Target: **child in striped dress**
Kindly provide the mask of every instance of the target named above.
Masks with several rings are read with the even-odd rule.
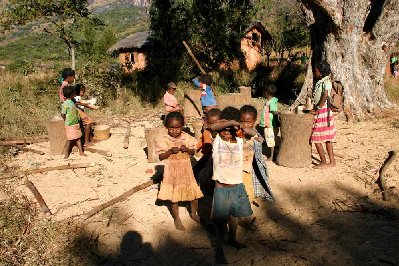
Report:
[[[334,158],[332,141],[335,139],[336,133],[334,122],[334,115],[329,105],[329,98],[331,93],[332,85],[330,78],[331,71],[328,62],[322,61],[317,63],[314,70],[314,75],[316,79],[318,79],[313,92],[313,96],[314,110],[311,111],[314,116],[314,123],[310,142],[315,144],[318,153],[320,157],[321,163],[314,168],[318,169],[337,166]],[[326,148],[331,163],[327,163],[327,162],[322,143],[326,143]]]

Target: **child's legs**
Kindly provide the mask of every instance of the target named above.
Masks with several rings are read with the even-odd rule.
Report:
[[[70,151],[72,146],[72,142],[71,140],[67,140],[65,145],[64,152],[64,157],[66,160],[69,156]]]
[[[229,242],[234,241],[236,241],[236,235],[238,224],[238,218],[236,217],[230,216],[228,222],[228,230],[229,228],[228,235],[228,240]]]
[[[80,155],[83,156],[85,155],[83,149],[81,140],[80,138],[76,140],[76,143],[79,150]]]
[[[183,231],[186,230],[181,222],[179,215],[179,209],[177,201],[176,203],[170,203],[172,204],[168,206],[170,212],[174,220],[174,222],[176,229]]]
[[[336,164],[333,151],[333,146],[331,141],[327,141],[326,143],[326,147],[328,155],[330,159],[330,164],[331,166],[335,166]]]
[[[321,162],[321,164],[327,164],[327,163],[325,155],[324,150],[321,143],[315,143],[315,146],[319,155]]]
[[[197,214],[198,206],[198,200],[194,200],[190,202],[190,217],[195,221],[199,223],[200,222],[200,218]]]
[[[272,127],[265,127],[264,131],[265,139],[266,143],[268,148],[270,148],[271,154],[269,158],[270,160],[272,159],[274,155],[275,139],[274,128]]]
[[[85,145],[89,144],[90,142],[90,137],[92,125],[90,122],[90,124],[86,124],[85,127],[84,132],[85,138],[84,136],[85,142],[84,140]]]

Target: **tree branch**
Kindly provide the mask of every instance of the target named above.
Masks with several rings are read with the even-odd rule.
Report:
[[[399,37],[399,30],[397,30],[399,18],[398,13],[399,15],[399,5],[397,0],[386,0],[385,5],[384,3],[382,14],[378,19],[376,23],[372,32],[376,38],[383,40],[385,42],[390,46],[395,45]]]
[[[339,28],[342,26],[343,16],[342,7],[338,6],[336,1],[314,0],[299,0],[302,4],[302,9],[307,17],[307,21],[308,25],[314,24],[315,20],[313,14],[314,11],[315,13],[315,8],[318,8],[329,16],[334,24],[335,27]]]

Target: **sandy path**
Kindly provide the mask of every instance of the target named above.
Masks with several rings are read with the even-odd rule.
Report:
[[[239,251],[226,247],[226,255],[229,261],[235,265],[378,265],[382,264],[393,265],[399,262],[399,222],[398,160],[392,164],[387,173],[393,193],[391,202],[384,202],[376,184],[377,172],[388,151],[399,146],[399,128],[395,127],[391,119],[384,119],[351,124],[338,122],[338,136],[335,151],[344,157],[337,159],[338,167],[332,170],[294,169],[277,166],[273,163],[268,163],[271,184],[276,197],[275,204],[261,202],[259,207],[253,206],[257,221],[257,229],[249,230],[239,228],[239,238],[250,246]],[[99,261],[107,265],[205,265],[214,264],[212,243],[214,238],[211,227],[200,226],[191,221],[185,209],[181,207],[181,217],[188,231],[183,233],[176,231],[166,207],[155,205],[157,189],[155,185],[89,219],[88,228],[96,231],[99,235],[97,252]],[[36,185],[54,214],[54,219],[59,220],[77,216],[143,182],[147,181],[151,175],[144,173],[148,169],[157,169],[158,164],[148,164],[143,150],[146,145],[143,128],[161,124],[157,120],[133,122],[129,149],[123,150],[124,121],[113,119],[110,140],[97,143],[96,147],[112,151],[113,155],[110,159],[94,153],[83,159],[74,153],[68,162],[97,162],[96,166],[92,168],[52,172],[30,176],[30,180]],[[17,156],[15,160],[24,169],[40,166],[51,166],[65,163],[64,159],[23,153]],[[36,149],[47,150],[47,143],[31,145]],[[202,201],[202,207],[209,203],[211,199],[207,198]],[[31,195],[22,184],[18,187]]]

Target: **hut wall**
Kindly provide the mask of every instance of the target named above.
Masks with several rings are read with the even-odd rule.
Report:
[[[135,71],[136,70],[141,70],[145,68],[146,64],[146,57],[144,53],[142,52],[133,51],[131,52],[123,52],[119,53],[118,60],[119,62],[122,66],[123,72],[127,73],[131,73]],[[135,61],[131,61],[132,58]]]
[[[256,67],[261,61],[261,54],[262,46],[261,48],[262,34],[255,28],[254,28],[247,32],[245,37],[241,39],[241,48],[244,54],[246,59],[245,60],[248,70],[254,70]],[[258,35],[258,39],[253,41],[252,37],[254,33]]]

